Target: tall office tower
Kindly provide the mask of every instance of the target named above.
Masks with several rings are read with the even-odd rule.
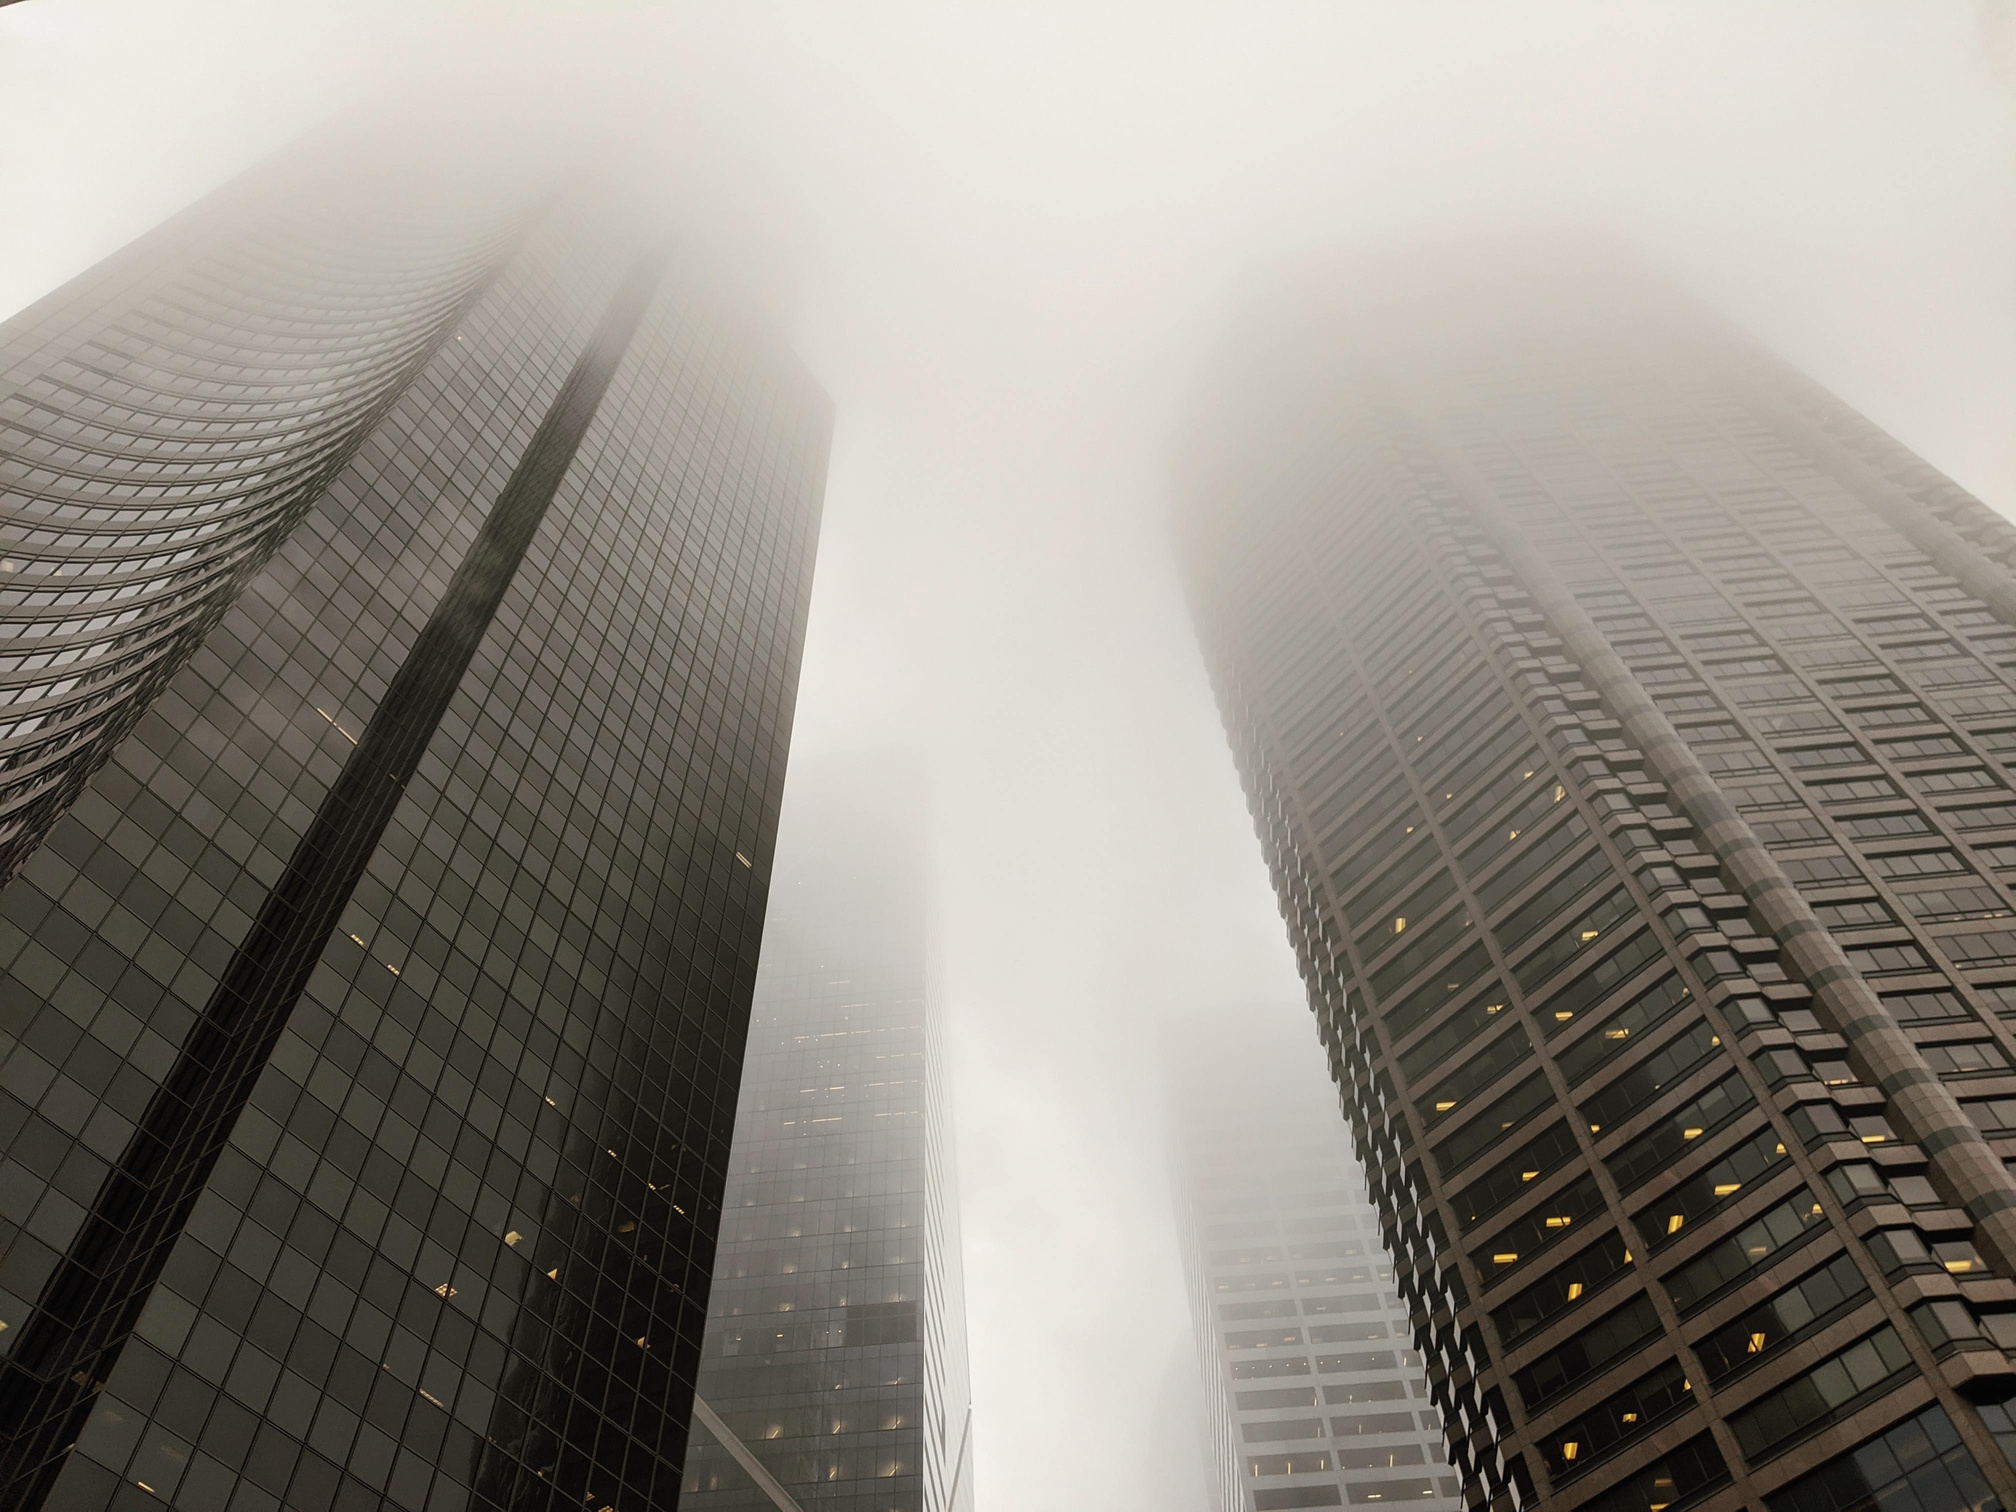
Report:
[[[971,1512],[973,1471],[962,1278],[944,1043],[928,974],[921,784],[908,759],[883,751],[794,772],[757,980],[698,1393],[775,1489],[762,1487],[720,1438],[696,1426],[681,1505],[685,1512],[775,1512],[790,1505],[840,1512]]]
[[[1590,258],[1530,275],[1500,249],[1439,280],[1430,261],[1339,269],[1282,321],[1257,320],[1201,424],[1181,534],[1196,617],[1251,808],[1470,1500],[1611,1512],[2016,1506],[2008,1395],[2016,1383],[2016,1071],[2016,796],[2016,601],[2007,525],[1824,391],[1674,294]]]
[[[1246,1014],[1211,1034],[1170,1042],[1169,1093],[1176,1205],[1210,1429],[1211,1512],[1277,1512],[1282,1509],[1403,1503],[1430,1512],[1454,1512],[1459,1493],[1404,1308],[1398,1299],[1349,1138],[1313,1047],[1281,1032],[1286,1014]]]
[[[647,1508],[675,1499],[793,702],[830,417],[806,375],[595,195],[374,158],[339,144],[287,154],[0,329],[0,539],[9,713],[0,760],[12,878],[0,892],[0,1503],[12,1508]]]

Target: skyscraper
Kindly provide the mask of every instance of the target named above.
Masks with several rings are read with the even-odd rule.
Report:
[[[752,1013],[698,1392],[726,1428],[801,1507],[839,1512],[969,1512],[974,1503],[964,1307],[944,1037],[930,982],[920,786],[914,764],[899,753],[877,751],[794,772]],[[689,1512],[772,1512],[775,1505],[717,1438],[695,1430],[681,1506]]]
[[[1402,1503],[1431,1512],[1452,1512],[1458,1490],[1409,1326],[1333,1093],[1307,1043],[1281,1034],[1283,1016],[1256,1011],[1169,1046],[1169,1094],[1177,1210],[1207,1413],[1211,1512],[1279,1512],[1284,1509]]]
[[[2010,1445],[2016,1309],[2016,857],[2016,593],[2008,525],[1820,388],[1672,292],[1596,256],[1535,264],[1479,248],[1454,269],[1427,259],[1324,269],[1230,352],[1193,433],[1179,533],[1196,620],[1259,834],[1470,1500],[1615,1512],[2016,1505]]]
[[[11,724],[0,734],[9,881],[0,894],[0,1351],[0,1502],[13,1506],[649,1508],[675,1498],[768,874],[822,492],[829,407],[806,375],[611,199],[338,140],[284,155],[0,328],[0,544]]]

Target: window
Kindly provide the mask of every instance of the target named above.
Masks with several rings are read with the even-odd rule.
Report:
[[[1253,1492],[1256,1512],[1285,1512],[1290,1509],[1341,1505],[1341,1493],[1336,1485],[1318,1485],[1275,1489],[1260,1489]]]
[[[1564,1122],[1556,1122],[1457,1194],[1452,1205],[1465,1228],[1472,1228],[1512,1199],[1528,1185],[1558,1168],[1577,1154],[1575,1142]]]
[[[1833,929],[1855,929],[1891,925],[1897,922],[1888,908],[1873,899],[1835,902],[1816,902],[1810,906],[1821,923]]]
[[[1578,1110],[1594,1135],[1621,1122],[1664,1090],[1692,1072],[1721,1042],[1706,1023],[1697,1021],[1655,1052],[1625,1069],[1618,1077],[1580,1105]]]
[[[1868,1295],[1868,1288],[1850,1257],[1842,1253],[1827,1264],[1801,1278],[1696,1344],[1696,1350],[1707,1368],[1709,1381],[1717,1385],[1751,1368],[1785,1344]]]
[[[1666,1277],[1666,1284],[1683,1316],[1693,1312],[1741,1278],[1810,1233],[1826,1226],[1820,1205],[1803,1187],[1791,1198],[1771,1208]]]
[[[1929,969],[1930,963],[1914,943],[1901,942],[1886,944],[1844,946],[1844,953],[1851,964],[1865,977],[1920,972]]]
[[[1881,999],[1882,1004],[1900,1023],[1925,1023],[1967,1019],[1973,1016],[1956,994],[1943,988],[1922,991],[1884,994]]]
[[[1685,1180],[1651,1206],[1634,1215],[1634,1220],[1655,1252],[1683,1234],[1685,1227],[1716,1207],[1755,1187],[1786,1161],[1785,1150],[1775,1131],[1767,1127],[1704,1171]]]
[[[1878,742],[1878,749],[1892,760],[1906,760],[1915,758],[1964,755],[1965,751],[1958,741],[1946,735],[1925,735],[1900,739],[1889,739]]]
[[[1979,1512],[1995,1503],[1994,1494],[1941,1407],[1933,1405],[1913,1418],[1891,1428],[1797,1480],[1767,1499],[1768,1512],[1932,1512]]]
[[[1731,1072],[1686,1104],[1676,1110],[1604,1159],[1621,1189],[1629,1190],[1665,1169],[1694,1144],[1754,1105],[1754,1099],[1738,1074]]]
[[[1913,917],[1923,922],[1947,922],[1974,919],[1991,919],[2007,917],[2011,910],[1999,894],[1985,886],[1955,886],[1936,889],[1926,889],[1905,895],[1904,902]]]
[[[1324,1472],[1333,1468],[1330,1454],[1326,1451],[1308,1451],[1299,1453],[1248,1457],[1248,1475],[1257,1477]],[[1319,1421],[1315,1426],[1320,1430],[1321,1425]]]
[[[1542,1356],[1514,1375],[1514,1383],[1530,1411],[1582,1384],[1597,1371],[1659,1333],[1657,1315],[1650,1300],[1641,1292],[1607,1315],[1582,1327],[1558,1348]]]
[[[1593,1177],[1585,1173],[1567,1185],[1538,1211],[1515,1220],[1486,1243],[1472,1252],[1472,1261],[1486,1277],[1506,1273],[1570,1235],[1581,1232],[1575,1225],[1587,1222],[1602,1209],[1602,1199]]]
[[[1813,857],[1789,858],[1781,863],[1788,877],[1796,883],[1806,883],[1812,885],[1835,885],[1851,881],[1860,882],[1864,880],[1854,865],[1844,855],[1824,855]]]
[[[1494,982],[1486,992],[1468,1002],[1399,1057],[1399,1067],[1410,1084],[1425,1079],[1441,1063],[1488,1032],[1512,1021],[1503,993]],[[1523,1043],[1523,1033],[1513,1030],[1510,1039]]]
[[[1691,994],[1676,974],[1669,972],[1615,1011],[1600,1026],[1559,1053],[1557,1061],[1570,1084],[1579,1082],[1651,1029],[1667,1021],[1677,1006]]]
[[[1692,1402],[1691,1385],[1678,1361],[1669,1361],[1610,1395],[1598,1406],[1541,1440],[1540,1450],[1550,1472],[1557,1479],[1566,1478],[1590,1467]]]
[[[1321,1418],[1302,1420],[1263,1422],[1249,1422],[1242,1425],[1240,1435],[1248,1443],[1279,1442],[1324,1438],[1325,1423]],[[1300,1395],[1306,1397],[1306,1402],[1295,1405],[1314,1405],[1314,1388],[1299,1392],[1278,1392],[1241,1394],[1242,1402],[1247,1395]]]
[[[1708,1433],[1695,1436],[1660,1460],[1583,1503],[1584,1512],[1669,1512],[1728,1482],[1730,1475]]]
[[[1235,1398],[1235,1405],[1239,1411],[1265,1410],[1283,1408],[1314,1407],[1317,1403],[1316,1389],[1311,1387],[1303,1387],[1237,1392]]]
[[[1628,1263],[1626,1247],[1617,1234],[1610,1232],[1493,1311],[1493,1319],[1507,1344],[1547,1322],[1593,1295],[1623,1271]]]
[[[1933,834],[1933,829],[1929,821],[1921,814],[1915,811],[1894,814],[1843,816],[1838,821],[1844,833],[1856,840],[1868,840]]]
[[[1990,1041],[1970,1041],[1920,1046],[1920,1053],[1931,1068],[1943,1075],[1963,1075],[2008,1069],[2008,1061],[1999,1048]]]
[[[1627,890],[1621,886],[1596,901],[1537,950],[1514,964],[1515,979],[1529,994],[1544,981],[1565,967],[1576,957],[1608,936],[1619,922],[1636,917],[1635,905]],[[1499,933],[1501,941],[1507,940],[1505,930],[1512,926],[1509,920]],[[1529,904],[1520,914],[1525,915],[1533,906]]]
[[[1434,1148],[1437,1162],[1446,1173],[1459,1167],[1536,1112],[1553,1105],[1543,1077],[1533,1076],[1499,1098],[1496,1103]],[[1480,1079],[1456,1078],[1423,1101],[1423,1117],[1431,1126],[1459,1108],[1468,1091],[1496,1077],[1488,1064],[1479,1069]],[[1495,1063],[1499,1071],[1526,1057],[1527,1045],[1522,1033],[1503,1042],[1515,1052],[1513,1058]]]
[[[1906,1348],[1887,1324],[1816,1366],[1782,1388],[1731,1416],[1730,1424],[1744,1452],[1756,1464],[1775,1449],[1833,1420],[1850,1403],[1889,1384],[1910,1369]]]

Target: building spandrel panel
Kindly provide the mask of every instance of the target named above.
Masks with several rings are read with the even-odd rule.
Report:
[[[620,207],[583,192],[559,196],[508,236],[468,234],[460,251],[481,266],[464,299],[260,566],[0,893],[5,990],[0,1201],[0,1421],[15,1504],[229,1506],[647,1506],[676,1493],[816,539],[829,411],[800,368],[698,276],[653,250]],[[151,298],[145,242],[94,281],[132,304]],[[396,248],[402,210],[380,206],[379,240]],[[159,284],[186,266],[186,217]],[[72,328],[42,311],[43,355]]]
[[[1987,1506],[2016,1494],[2001,1427],[2016,1380],[2016,1187],[2009,1174],[2016,967],[2008,726],[2016,726],[2016,595],[1988,512],[1815,386],[1655,281],[1575,257],[1545,272],[1519,262],[1447,276],[1375,264],[1311,297],[1294,336],[1264,318],[1226,365],[1191,454],[1181,532],[1192,603],[1257,828],[1471,1502],[1624,1511],[1798,1504],[1931,1434],[1953,1458],[1931,1506]]]
[[[922,821],[914,759],[900,750],[831,758],[793,774],[742,1079],[698,1392],[758,1462],[801,1506],[847,1512],[964,1512],[973,1505],[971,1429],[956,1193],[942,1033],[929,982]],[[774,1512],[775,1503],[715,1436],[696,1428],[680,1506],[699,1512]]]

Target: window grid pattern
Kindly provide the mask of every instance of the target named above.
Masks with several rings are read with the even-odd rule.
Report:
[[[1211,472],[1188,542],[1191,592],[1229,734],[1450,1434],[1503,1445],[1463,1466],[1470,1497],[1519,1503],[1544,1483],[1560,1503],[1628,1507],[1655,1452],[1688,1437],[1687,1499],[1753,1496],[1798,1470],[1814,1448],[1794,1436],[1745,1454],[1725,1421],[1887,1318],[1904,1362],[1854,1412],[1911,1415],[1933,1394],[1974,1434],[1980,1421],[1937,1377],[1940,1356],[1999,1360],[2010,1319],[1964,1210],[1949,1205],[1839,1037],[1825,1034],[1774,941],[1615,722],[1467,506],[1464,489],[1485,488],[1571,587],[1637,678],[1768,841],[1901,1023],[1988,1130],[2010,1066],[1996,935],[2011,895],[1997,876],[2010,693],[1999,619],[1757,414],[1727,374],[1638,353],[1592,378],[1584,359],[1489,361],[1415,390],[1404,410],[1383,394],[1329,393],[1335,453],[1294,446],[1258,478]],[[1694,1347],[1844,1251],[1863,1287],[1745,1372],[1709,1376]],[[1958,1313],[1905,1315],[1897,1286],[1936,1270]],[[1651,1391],[1663,1361],[1678,1361],[1686,1389],[1621,1415],[1626,1382]],[[1564,814],[1519,792],[1534,781],[1558,785]],[[1874,1211],[1879,1242],[1855,1240],[1848,1217]],[[1684,1271],[1691,1319],[1666,1281]],[[1764,1236],[1731,1254],[1732,1231]],[[1961,859],[1890,863],[1943,850]]]
[[[1318,1083],[1298,1081],[1292,1064],[1264,1063],[1255,1052],[1265,1036],[1240,1048],[1213,1043],[1209,1067],[1194,1064],[1194,1046],[1174,1051],[1170,1103],[1176,1164],[1175,1195],[1195,1337],[1206,1388],[1214,1506],[1228,1512],[1395,1502],[1443,1511],[1457,1504],[1458,1491],[1403,1305],[1396,1295],[1346,1131]]]
[[[795,772],[766,931],[741,1086],[698,1391],[800,1505],[844,1512],[944,1512],[973,1506],[960,1256],[941,1033],[927,975],[922,828],[910,762],[881,751]],[[699,1512],[771,1512],[769,1500],[711,1437],[695,1436],[680,1503]]]
[[[285,193],[225,195],[157,238],[165,244],[151,260],[144,244],[127,259],[162,264],[162,275],[105,304],[105,278],[87,275],[0,330],[0,665],[0,877],[10,876],[337,473],[494,269],[515,221],[507,200],[418,178],[404,187],[425,213],[385,214],[384,186],[358,174],[353,163],[308,153]]]
[[[174,1506],[557,1505],[647,1506],[678,1487],[741,1035],[754,969],[823,481],[828,410],[805,376],[673,279],[646,316],[236,1131],[51,1495],[102,1501],[124,1482]],[[12,999],[5,1048],[5,1306],[24,1311],[355,740],[559,388],[635,248],[595,206],[566,200],[525,242],[1,898]]]

